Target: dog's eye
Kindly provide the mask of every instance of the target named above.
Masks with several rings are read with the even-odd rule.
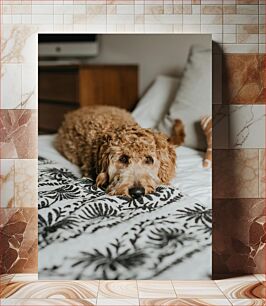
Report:
[[[150,156],[146,156],[145,159],[145,163],[148,164],[153,164],[154,163],[154,159]]]
[[[126,155],[122,155],[121,157],[120,155],[119,161],[124,164],[128,164],[129,162],[129,157]]]

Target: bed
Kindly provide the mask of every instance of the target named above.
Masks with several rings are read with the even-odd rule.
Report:
[[[72,164],[57,152],[54,146],[55,135],[41,135],[39,139],[39,270],[39,279],[207,279],[211,276],[211,169],[202,168],[202,152],[186,147],[180,147],[176,149],[177,157],[176,175],[171,186],[160,186],[154,194],[144,196],[139,201],[123,197],[110,197],[102,190],[96,188],[92,180],[82,177],[78,167]]]

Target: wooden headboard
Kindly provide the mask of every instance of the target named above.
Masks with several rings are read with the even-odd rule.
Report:
[[[39,133],[55,133],[60,125],[66,113],[77,108],[82,106],[103,104],[117,106],[132,111],[136,105],[138,98],[138,65],[75,65],[71,66],[39,66]]]

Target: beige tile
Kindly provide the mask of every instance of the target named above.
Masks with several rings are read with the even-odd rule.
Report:
[[[237,36],[237,43],[240,44],[257,44],[259,42],[259,38],[258,34],[254,34],[244,33],[245,34],[238,33]]]
[[[118,299],[131,299],[138,298],[137,286],[137,282],[135,280],[129,281],[122,281],[118,280],[120,281],[100,281],[100,284],[98,294],[98,299],[109,299],[113,298]]]
[[[230,34],[232,33],[228,34],[230,33],[224,33],[223,36],[223,43],[228,43],[233,44],[231,43],[236,43],[236,34]]]
[[[259,9],[258,5],[237,5],[237,14],[246,14],[250,15],[253,14],[257,15],[258,13],[258,9]]]
[[[6,160],[2,159],[0,162],[0,207],[8,207],[10,208],[15,206],[15,164],[14,160],[10,159],[11,160],[7,159]]]
[[[118,305],[125,306],[139,306],[139,300],[137,299],[104,299],[98,298],[97,301],[97,305],[99,306],[103,305],[103,306],[107,305],[111,305],[120,306]]]
[[[223,49],[224,53],[245,54],[248,53],[258,53],[259,50],[258,45],[259,44],[223,44]]]
[[[214,306],[219,305],[224,306],[231,305],[229,301],[226,299],[206,299],[208,298],[202,299],[169,299],[160,298],[156,299],[140,299],[140,306],[187,306],[185,305],[195,306],[199,305],[200,306],[207,306],[211,305]]]
[[[237,305],[254,306],[265,306],[266,304],[266,300],[260,299],[229,299],[229,300],[233,306]]]
[[[56,298],[58,299],[9,299],[1,300],[1,305],[16,306],[14,305],[33,306],[52,306],[56,305],[61,306],[74,306],[72,305],[79,306],[91,306],[96,305],[96,300],[94,299],[90,299],[84,300],[78,299],[72,300],[74,299],[60,299]]]
[[[22,160],[16,160],[15,163],[15,207],[37,207],[37,180],[38,182],[37,173],[38,169],[37,168],[37,160],[26,159]]]
[[[162,14],[164,13],[164,9],[163,5],[151,5],[147,4],[146,6],[145,4],[145,13],[146,15],[153,14]]]
[[[137,281],[139,296],[139,298],[175,298],[176,296],[173,286],[171,282],[172,281],[160,281],[144,280],[140,280],[138,281]]]
[[[204,298],[219,299],[223,299],[224,297],[223,293],[221,291],[216,285],[214,281],[189,281],[185,282],[179,281],[172,281],[176,294],[178,298]]]

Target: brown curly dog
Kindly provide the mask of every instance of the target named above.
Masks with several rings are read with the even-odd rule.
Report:
[[[140,127],[126,110],[108,106],[92,106],[81,108],[66,115],[65,119],[58,133],[57,142],[56,140],[58,150],[68,159],[72,162],[80,166],[84,176],[88,176],[94,178],[98,187],[107,187],[106,191],[111,195],[124,195],[137,198],[145,194],[153,192],[158,185],[163,184],[169,184],[170,180],[174,177],[176,160],[176,156],[174,146],[168,142],[167,138],[164,134]]]

